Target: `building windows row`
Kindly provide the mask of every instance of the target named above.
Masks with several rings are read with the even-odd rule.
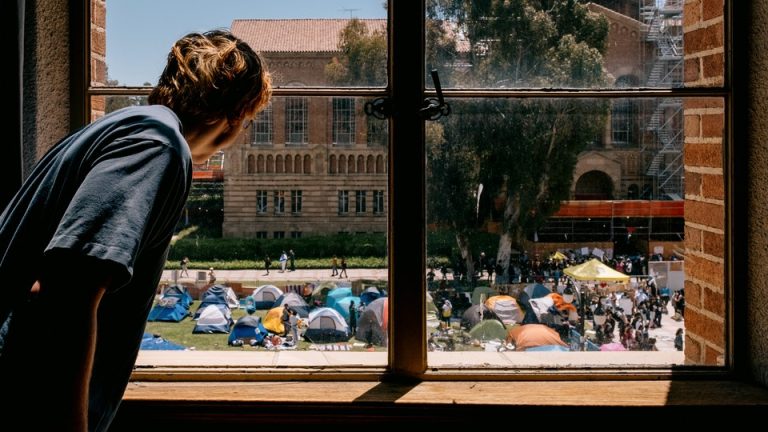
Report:
[[[275,214],[284,214],[286,211],[286,205],[287,191],[278,190],[272,191],[273,199],[273,209]],[[294,214],[298,214],[302,212],[303,198],[303,194],[301,190],[290,190],[290,212]],[[256,203],[257,213],[262,214],[266,214],[268,211],[268,199],[269,191],[263,190],[256,190]]]
[[[256,231],[256,239],[268,239],[268,231]],[[285,231],[274,231],[272,237],[272,238],[279,239],[285,238]],[[302,231],[290,231],[290,238],[296,239],[302,237]]]
[[[312,157],[309,155],[284,155],[274,155],[248,155],[246,162],[247,166],[245,171],[249,174],[262,173],[311,174],[312,170]]]
[[[334,155],[329,155],[329,174],[351,174],[355,173],[374,174],[381,174],[385,173],[385,161],[383,155],[379,155],[375,157],[372,155],[364,156],[359,154],[356,158],[353,154],[348,156],[343,154],[338,156]]]
[[[367,201],[367,191],[363,190],[357,190],[355,193],[355,214],[364,214],[368,212]],[[338,193],[338,213],[341,215],[349,214],[350,204],[350,191],[346,190],[340,190]],[[376,215],[382,215],[384,212],[384,190],[377,190],[372,192],[373,198],[373,213]]]

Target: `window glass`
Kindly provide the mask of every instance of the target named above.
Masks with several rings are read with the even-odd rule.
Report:
[[[333,98],[333,124],[332,129],[333,137],[332,139],[334,144],[353,144],[355,141],[355,98]]]

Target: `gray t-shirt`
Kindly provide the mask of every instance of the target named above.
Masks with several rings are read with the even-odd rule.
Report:
[[[190,151],[182,133],[179,118],[167,107],[155,105],[122,109],[101,118],[62,140],[43,157],[0,217],[0,281],[0,323],[5,322],[13,311],[25,302],[31,286],[39,277],[39,264],[60,253],[90,257],[108,262],[120,269],[113,279],[113,289],[104,296],[100,304],[97,346],[91,383],[90,430],[105,429],[113,417],[125,389],[135,360],[149,310],[166,258],[168,245],[190,189],[192,168]],[[61,274],[61,278],[78,278],[77,273]]]

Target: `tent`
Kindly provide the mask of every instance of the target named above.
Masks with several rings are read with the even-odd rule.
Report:
[[[296,311],[300,317],[307,318],[309,314],[309,306],[303,298],[296,293],[292,292],[284,294],[274,302],[274,307],[287,306]]]
[[[305,339],[315,343],[326,343],[347,341],[350,337],[348,324],[336,310],[326,307],[313,310],[309,315],[308,327],[304,335]]]
[[[161,294],[161,298],[176,297],[180,299],[181,303],[185,308],[189,308],[193,301],[192,297],[184,286],[179,284],[174,284],[176,285],[171,285],[165,288]]]
[[[267,329],[263,326],[260,318],[252,316],[243,316],[235,323],[229,336],[228,341],[230,345],[236,340],[241,340],[245,344],[251,344],[252,342],[261,343],[268,333]]]
[[[210,295],[216,295],[222,297],[230,308],[238,308],[240,304],[236,294],[232,288],[227,286],[221,285],[216,284],[211,287],[205,292],[201,298],[204,298]]]
[[[615,270],[604,264],[600,261],[594,258],[584,263],[564,269],[564,273],[576,280],[585,281],[610,281],[629,282],[630,276]]]
[[[168,341],[158,335],[154,335],[150,333],[144,333],[140,345],[140,350],[187,350],[184,346]]]
[[[183,320],[190,312],[179,297],[162,297],[150,312],[147,320],[151,322],[154,321],[179,322]]]
[[[276,300],[284,294],[282,290],[273,285],[263,285],[254,289],[252,296],[255,308],[261,310],[267,310],[273,307]]]
[[[497,340],[505,341],[507,335],[507,331],[504,325],[499,321],[494,319],[486,320],[479,321],[479,323],[472,327],[469,333],[472,338],[482,341]]]
[[[328,291],[325,303],[326,307],[333,307],[333,304],[339,299],[353,295],[351,288],[347,287],[336,288]]]
[[[203,296],[200,304],[193,318],[198,321],[202,312],[207,306],[212,305],[222,305],[229,308],[226,298],[219,293],[212,293],[208,294],[207,292]]]
[[[524,317],[524,313],[514,298],[510,296],[504,296],[498,295],[486,299],[485,306],[492,310],[504,324],[509,324],[518,323],[522,321]]]
[[[193,330],[193,333],[229,333],[232,323],[231,310],[224,304],[212,304],[205,307],[202,311]]]
[[[516,326],[508,331],[508,335],[515,344],[517,351],[525,351],[531,348],[554,345],[558,345],[563,347],[567,347],[566,343],[562,341],[557,331],[543,324],[526,324],[528,325]]]
[[[311,295],[311,299],[314,304],[325,305],[328,294],[332,290],[336,289],[336,285],[331,282],[324,282],[316,285]]]
[[[472,304],[476,305],[481,303],[481,296],[484,296],[486,300],[491,297],[497,295],[496,290],[488,286],[479,286],[474,289],[472,293],[471,300]]]
[[[378,345],[386,345],[388,338],[387,330],[388,328],[388,297],[382,297],[372,302],[367,306],[358,319],[358,324],[355,337],[358,341],[362,341]]]
[[[529,299],[533,299],[543,297],[549,295],[552,291],[544,285],[537,283],[529,284],[522,290],[528,295]]]
[[[281,320],[282,315],[284,307],[283,306],[279,306],[269,310],[265,316],[262,321],[263,326],[269,331],[283,336],[285,329]]]
[[[366,288],[364,292],[360,294],[360,300],[362,304],[366,305],[379,298],[382,297],[382,293],[375,286],[371,286]]]
[[[562,261],[567,259],[567,258],[564,254],[559,251],[554,252],[549,258],[556,261]]]
[[[350,303],[354,302],[356,308],[360,307],[361,301],[359,297],[353,296],[349,296],[335,300],[331,308],[338,312],[342,316],[344,320],[349,321],[349,311]]]
[[[470,329],[472,328],[483,320],[497,320],[501,322],[495,313],[485,305],[473,305],[466,310],[462,316],[461,326],[466,329]]]

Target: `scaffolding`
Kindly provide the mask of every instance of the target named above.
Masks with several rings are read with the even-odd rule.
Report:
[[[641,148],[649,153],[644,159],[646,163],[645,175],[651,178],[653,196],[644,198],[662,200],[683,200],[684,193],[683,144],[684,140],[683,127],[683,101],[679,98],[660,98],[654,100],[644,129]],[[645,82],[646,87],[678,88],[683,86],[683,0],[642,0],[639,4],[639,15],[645,26],[644,40],[652,46],[648,66],[648,72]]]

